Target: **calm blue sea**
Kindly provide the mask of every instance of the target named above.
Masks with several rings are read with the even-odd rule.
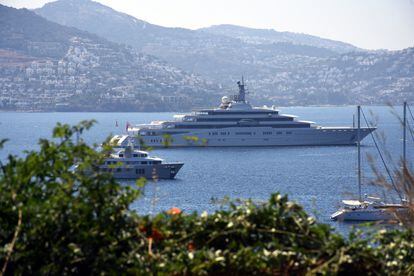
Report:
[[[140,213],[154,213],[176,206],[188,212],[206,210],[210,212],[219,207],[212,198],[221,199],[225,197],[266,201],[272,193],[281,192],[302,205],[322,222],[331,224],[340,231],[347,231],[352,224],[346,223],[330,222],[329,217],[339,206],[341,199],[356,197],[358,189],[356,179],[357,150],[355,146],[331,146],[329,147],[265,147],[243,148],[198,148],[153,150],[152,154],[170,161],[182,161],[186,164],[174,180],[151,182],[145,187],[145,197],[134,203],[133,208]],[[38,138],[49,138],[53,128],[57,122],[73,124],[85,119],[96,119],[98,123],[85,137],[86,141],[100,143],[109,135],[124,132],[126,122],[135,123],[145,123],[154,120],[172,119],[173,113],[0,113],[0,138],[11,139],[0,153],[0,159],[4,161],[8,154],[23,154],[24,150],[36,149]],[[370,121],[375,121],[378,127],[377,133],[381,133],[386,138],[383,144],[396,165],[402,153],[402,130],[398,120],[389,107],[365,107],[364,111]],[[351,126],[356,107],[291,107],[281,108],[282,113],[298,115],[300,119],[314,121],[320,125],[331,126]],[[367,137],[363,142],[363,192],[372,195],[382,195],[383,190],[368,184],[374,177],[366,155],[371,153],[377,166],[383,169],[371,137]],[[412,162],[414,154],[414,144],[410,136],[407,158]],[[402,107],[396,107],[395,111],[401,114]],[[392,194],[387,193],[387,198],[392,198]],[[118,120],[119,127],[115,125]]]

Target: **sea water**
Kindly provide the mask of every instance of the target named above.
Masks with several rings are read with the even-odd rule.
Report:
[[[145,196],[133,203],[132,208],[142,214],[154,214],[160,211],[169,209],[174,206],[186,212],[205,211],[211,212],[220,207],[218,202],[225,197],[236,199],[251,199],[259,202],[266,201],[272,193],[280,192],[304,206],[306,210],[321,222],[330,224],[341,232],[347,232],[353,224],[330,221],[330,215],[340,207],[341,199],[358,198],[357,173],[357,146],[301,146],[289,147],[181,148],[155,149],[150,154],[163,158],[167,161],[180,161],[186,163],[174,180],[164,180],[148,183],[145,188]],[[83,138],[90,143],[101,143],[108,135],[125,133],[126,124],[148,123],[153,120],[171,120],[174,113],[28,113],[2,112],[0,116],[0,139],[8,138],[5,148],[0,151],[0,160],[5,161],[8,154],[24,155],[24,150],[34,150],[38,148],[38,138],[50,138],[52,129],[57,122],[75,124],[82,120],[96,119],[98,123]],[[402,152],[402,128],[398,118],[389,107],[363,107],[368,122],[379,127],[375,132],[384,138],[377,141],[388,163],[390,170],[398,168]],[[281,113],[298,115],[299,119],[313,121],[322,126],[352,126],[356,107],[291,107],[281,108]],[[385,193],[389,201],[397,200],[396,195],[371,184],[375,177],[371,167],[375,165],[380,171],[385,172],[372,138],[368,136],[363,141],[362,151],[363,193],[382,197]],[[413,161],[414,147],[412,136],[408,133],[407,161]],[[394,113],[402,114],[402,107],[395,107]],[[369,162],[368,155],[372,156],[374,163]],[[122,185],[134,185],[133,180]]]

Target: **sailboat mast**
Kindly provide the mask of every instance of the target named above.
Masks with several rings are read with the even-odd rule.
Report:
[[[407,168],[406,167],[406,133],[407,115],[407,103],[405,100],[403,110],[403,161],[403,169]]]
[[[360,116],[361,108],[359,105],[357,108],[357,122],[358,126],[357,135],[357,143],[358,161],[358,181],[359,197],[359,201],[362,202],[362,198],[361,183],[361,159],[360,140],[360,129],[361,125],[360,124]]]

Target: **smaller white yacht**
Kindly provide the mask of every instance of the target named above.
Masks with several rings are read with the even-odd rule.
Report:
[[[99,168],[104,172],[111,172],[116,179],[137,179],[143,177],[150,180],[153,179],[173,179],[184,164],[179,162],[169,163],[165,163],[163,159],[156,157],[150,157],[148,152],[135,149],[134,148],[131,142],[125,148],[119,149],[115,149]]]

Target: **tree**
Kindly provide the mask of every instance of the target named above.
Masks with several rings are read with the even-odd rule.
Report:
[[[76,274],[92,274],[104,271],[115,272],[127,265],[123,255],[130,247],[129,243],[132,238],[139,239],[135,230],[136,223],[134,213],[130,212],[129,207],[139,194],[139,189],[133,189],[127,186],[121,186],[109,175],[101,173],[97,170],[97,166],[102,160],[102,156],[77,137],[93,125],[93,121],[85,121],[74,127],[59,124],[53,131],[54,141],[40,140],[40,150],[28,152],[25,158],[9,156],[7,164],[1,164],[0,187],[0,259],[5,261],[1,272],[15,273]],[[76,163],[77,169],[73,169]]]

